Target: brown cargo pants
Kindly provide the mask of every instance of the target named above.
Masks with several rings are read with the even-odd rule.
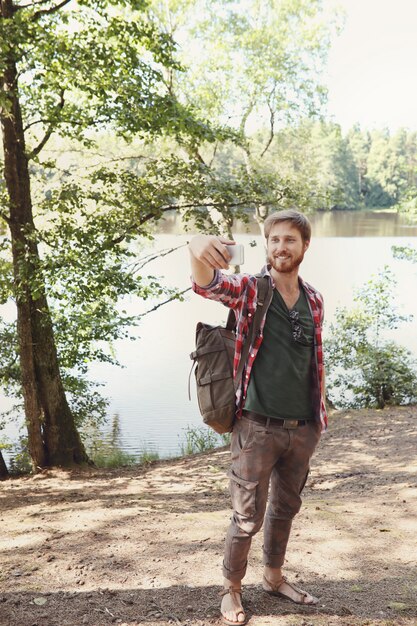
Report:
[[[234,424],[231,441],[231,449],[230,492],[234,511],[226,538],[223,566],[223,576],[233,582],[241,581],[246,573],[247,559],[252,537],[261,529],[265,516],[263,555],[264,564],[277,569],[283,565],[292,522],[301,507],[301,492],[306,482],[309,471],[310,461],[320,437],[321,425],[316,422],[308,422],[295,428],[285,428],[271,419],[263,425],[244,416]],[[268,509],[265,514],[269,491]]]

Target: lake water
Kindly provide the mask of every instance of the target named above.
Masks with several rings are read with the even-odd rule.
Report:
[[[122,448],[128,453],[139,454],[144,450],[156,452],[162,457],[178,454],[187,428],[201,425],[194,388],[194,377],[191,381],[192,401],[188,401],[188,378],[191,366],[189,354],[194,348],[195,324],[201,320],[211,323],[224,322],[228,312],[222,305],[205,300],[188,291],[183,302],[172,302],[144,317],[135,332],[139,337],[136,341],[126,340],[117,342],[115,348],[123,369],[97,363],[91,370],[91,378],[103,382],[102,392],[110,399],[109,416],[118,414],[120,419]],[[317,214],[312,217],[313,237],[300,271],[301,276],[320,290],[324,294],[326,317],[325,335],[337,306],[352,304],[352,291],[384,266],[389,265],[398,279],[398,306],[407,314],[414,313],[415,320],[402,326],[395,334],[395,339],[417,354],[417,266],[409,262],[394,260],[391,249],[393,245],[411,245],[417,248],[417,225],[410,225],[401,217],[394,213],[335,212]],[[189,268],[188,249],[184,246],[173,253],[146,266],[149,274],[163,277],[166,284],[184,289],[189,286]],[[248,226],[237,225],[235,239],[245,247],[245,263],[241,271],[256,272],[264,265],[264,248],[257,224],[253,222]],[[156,237],[152,250],[161,250],[186,244],[191,235],[183,232],[177,216],[173,215],[167,219],[161,232]],[[141,313],[153,306],[154,302],[143,303],[132,298],[122,306],[130,312]],[[12,439],[15,435],[15,428],[8,427],[7,431]]]

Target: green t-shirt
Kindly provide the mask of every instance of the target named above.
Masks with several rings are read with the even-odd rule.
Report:
[[[273,418],[296,419],[313,419],[312,393],[314,346],[314,326],[307,299],[303,289],[300,289],[300,296],[292,310],[298,319],[292,323],[290,317],[290,312],[278,291],[274,289],[272,301],[268,310],[264,330],[264,337],[252,369],[245,405],[245,409]],[[298,340],[294,339],[293,332],[297,335]]]

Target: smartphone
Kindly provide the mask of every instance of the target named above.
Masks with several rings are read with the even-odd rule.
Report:
[[[230,245],[226,246],[232,258],[230,259],[229,264],[234,265],[240,265],[244,263],[244,248],[242,244],[236,244],[234,245]]]

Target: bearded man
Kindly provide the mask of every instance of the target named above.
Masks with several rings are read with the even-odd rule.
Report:
[[[293,210],[274,212],[265,220],[264,228],[267,250],[267,264],[261,272],[271,280],[272,295],[264,306],[265,311],[259,332],[250,348],[236,397],[236,416],[231,439],[230,492],[234,511],[226,538],[223,565],[224,588],[221,609],[223,622],[232,626],[246,623],[247,618],[243,608],[241,584],[246,572],[248,555],[252,537],[264,526],[263,564],[264,570],[262,586],[267,593],[285,598],[299,604],[315,605],[319,600],[286,580],[282,571],[293,518],[300,510],[302,493],[309,471],[311,458],[323,431],[327,428],[327,417],[324,402],[324,375],[321,334],[323,318],[323,299],[319,292],[299,277],[299,267],[309,246],[312,227],[304,214]],[[238,337],[246,338],[257,307],[257,276],[250,274],[225,274],[220,270],[228,268],[231,257],[227,247],[235,242],[216,236],[200,235],[193,238],[189,245],[192,272],[193,290],[201,296],[221,302],[235,311]],[[239,364],[242,341],[236,341],[235,375]]]

